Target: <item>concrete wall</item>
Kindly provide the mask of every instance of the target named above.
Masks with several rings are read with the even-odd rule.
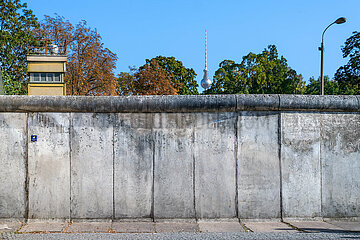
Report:
[[[155,96],[133,97],[62,97],[0,96],[0,218],[63,219],[154,219],[185,218],[189,219],[216,218],[268,219],[273,218],[312,218],[316,217],[335,218],[360,217],[360,99],[356,96],[237,95],[220,96]],[[31,141],[31,135],[37,135],[37,142]]]
[[[28,113],[28,152],[27,156],[28,160],[28,212],[29,218],[68,218],[70,215],[70,150],[70,113]],[[37,135],[37,142],[31,142],[30,135]]]
[[[337,113],[333,114],[325,114],[322,116],[321,149],[322,185],[322,213],[324,217],[334,218],[341,218],[342,216],[355,217],[359,217],[360,209],[360,178],[358,174],[360,173],[360,115],[357,113]]]
[[[293,113],[282,113],[281,116],[282,131],[281,136],[281,151],[282,181],[283,207],[284,217],[321,217],[321,169],[320,156],[321,130],[320,126],[321,118],[321,114],[317,113],[305,113],[301,114]]]
[[[114,144],[114,218],[151,218],[153,215],[153,206],[154,156],[154,141],[152,132],[153,120],[153,114],[149,113],[115,113]]]
[[[26,130],[27,126],[27,115],[23,113],[0,113],[0,172],[0,217],[5,218],[20,218],[26,216],[26,179],[27,165],[26,161],[27,149],[27,134]]]
[[[258,111],[260,112],[250,111],[252,112],[240,112],[238,119],[238,187],[238,210],[240,218],[280,218],[281,214],[280,183],[280,171],[279,152],[280,148],[278,140],[279,134],[279,114],[275,112]]]
[[[114,154],[114,132],[113,128],[114,118],[113,114],[101,113],[71,113],[72,124],[71,129],[71,168],[71,218],[111,218],[113,215],[113,196],[114,188],[113,184]]]
[[[236,189],[236,161],[237,143],[236,139],[237,133],[237,114],[232,112],[227,112],[223,113],[202,113],[196,114],[196,118],[194,122],[194,160],[195,206],[196,216],[199,218],[233,218],[237,217],[236,204],[237,206]]]

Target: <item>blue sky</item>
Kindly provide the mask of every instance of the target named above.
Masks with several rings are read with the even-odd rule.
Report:
[[[250,1],[238,0],[225,0],[219,1],[207,0],[130,0],[126,1],[122,0],[63,0],[59,1],[49,0],[27,0],[28,8],[32,9],[41,21],[46,14],[52,16],[56,13],[70,20],[74,25],[83,19],[87,21],[89,26],[98,30],[106,47],[117,54],[118,58],[116,73],[123,71],[128,71],[128,66],[142,66],[146,60],[159,55],[166,56],[172,56],[181,61],[187,67],[193,68],[198,75],[196,80],[200,82],[203,76],[204,62],[204,30],[208,30],[208,68],[211,77],[215,73],[221,60],[230,59],[240,63],[242,57],[250,52],[259,53],[270,44],[275,44],[280,54],[286,58],[290,67],[301,73],[306,81],[312,76],[318,77],[320,69],[320,53],[317,49],[320,45],[322,32],[328,25],[339,17],[344,16],[349,21],[344,24],[335,25],[328,29],[325,35],[325,60],[324,69],[325,75],[332,77],[338,68],[348,61],[342,57],[341,47],[353,31],[360,31],[360,0],[304,0],[300,1],[280,0],[254,0]]]

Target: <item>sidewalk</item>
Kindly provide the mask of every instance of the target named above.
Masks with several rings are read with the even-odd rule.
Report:
[[[15,222],[0,222],[0,233],[8,232],[13,233],[164,233],[187,232],[195,233],[208,232],[249,232],[272,233],[280,233],[278,232],[291,233],[308,232],[312,233],[321,232],[333,233],[340,232],[360,232],[360,222],[334,221],[329,222],[317,221],[299,221],[279,222],[275,221],[261,222],[245,220],[241,221],[225,221],[219,221],[177,222],[173,221],[151,222],[89,222],[31,222],[27,223]]]

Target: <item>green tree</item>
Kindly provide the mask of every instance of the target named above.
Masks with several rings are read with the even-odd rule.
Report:
[[[341,95],[342,93],[339,88],[338,82],[335,80],[331,79],[330,80],[328,76],[325,76],[324,79],[324,85],[325,95]],[[314,95],[320,95],[320,78],[316,79],[313,77],[311,77],[310,80],[309,84],[306,87],[306,89],[305,94]]]
[[[269,45],[267,49],[264,49],[262,53],[258,54],[250,53],[242,58],[242,62],[239,64],[231,60],[226,60],[220,63],[219,68],[215,73],[212,86],[204,93],[209,94],[304,94],[306,87],[302,77],[302,76],[288,66],[287,61],[283,56],[279,57],[277,50],[275,45]]]
[[[33,39],[32,32],[32,28],[38,27],[37,19],[31,10],[27,9],[27,4],[23,3],[19,0],[0,0],[0,60],[1,58],[0,66],[4,71],[5,81],[8,81],[9,85],[7,86],[20,86],[16,81],[21,82],[25,80],[27,76],[26,54],[27,48],[27,41]],[[25,93],[22,91],[15,91],[7,89],[7,94],[18,94]]]
[[[6,95],[22,95],[27,94],[27,86],[26,82],[17,81],[13,79],[13,77],[3,70],[1,70],[4,89]]]
[[[182,95],[194,95],[199,94],[197,89],[198,85],[195,79],[196,75],[195,71],[191,68],[186,68],[181,61],[177,60],[173,57],[168,57],[158,56],[151,59],[146,59],[146,64],[138,69],[140,70],[146,66],[150,66],[152,68],[156,69],[157,64],[158,65],[171,75],[171,81],[177,86],[176,91],[177,89],[177,94]]]
[[[335,74],[335,79],[338,83],[342,94],[352,95],[356,95],[360,94],[360,32],[353,32],[353,35],[346,40],[345,45],[342,49],[344,59],[345,58],[349,57],[349,60],[347,64],[339,68]]]
[[[136,95],[137,93],[136,89],[135,88],[135,82],[134,73],[138,70],[134,67],[130,67],[130,73],[124,72],[122,72],[118,75],[117,82],[116,94],[122,96],[127,96]]]

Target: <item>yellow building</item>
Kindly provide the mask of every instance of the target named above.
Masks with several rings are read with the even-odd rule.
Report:
[[[30,82],[28,85],[28,95],[50,95],[61,96],[66,95],[66,85],[64,81],[64,75],[66,71],[66,67],[67,57],[63,55],[58,54],[55,47],[53,51],[49,51],[49,54],[35,54],[27,55],[28,71],[30,78]]]

